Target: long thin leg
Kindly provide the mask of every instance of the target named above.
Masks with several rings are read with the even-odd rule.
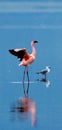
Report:
[[[29,85],[29,80],[28,67],[26,65],[24,70],[23,77],[23,85],[24,95],[26,96],[27,95],[28,97]],[[27,74],[28,81],[28,85],[27,90],[25,90],[25,86],[24,82],[25,78],[25,74]]]
[[[25,98],[26,96],[25,85],[23,82],[23,89]]]
[[[29,80],[30,82],[29,77],[28,69],[27,67],[27,72],[28,84],[27,90],[27,94],[28,96],[29,86]]]
[[[25,67],[23,75],[23,85],[24,95],[26,96],[25,86],[24,83],[26,70],[26,67]]]
[[[24,70],[23,77],[23,82],[24,84],[25,77],[26,69],[26,65]]]

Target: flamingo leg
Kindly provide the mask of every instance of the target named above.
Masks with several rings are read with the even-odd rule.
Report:
[[[29,87],[29,80],[28,67],[26,65],[24,70],[23,77],[23,85],[24,95],[27,96],[28,95]],[[24,82],[25,78],[25,75],[27,74],[28,82],[28,86],[26,91]]]
[[[24,95],[26,96],[25,86],[24,83],[26,71],[26,67],[25,67],[23,75],[23,85]]]
[[[26,71],[26,65],[24,70],[23,77],[23,83],[24,83]]]
[[[27,94],[28,96],[29,86],[29,80],[30,82],[29,77],[28,69],[27,67],[27,72],[28,84],[27,90]]]

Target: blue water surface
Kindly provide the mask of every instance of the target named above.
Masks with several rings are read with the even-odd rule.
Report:
[[[2,7],[2,13],[0,10],[0,130],[26,130],[30,129],[38,130],[42,129],[43,130],[58,130],[58,129],[62,130],[62,2],[57,0],[53,0],[47,1],[43,0],[36,0],[32,1],[29,2],[32,2],[31,9],[34,1],[34,5],[36,2],[44,3],[43,9],[43,13],[42,11],[38,12],[38,10],[42,7],[40,6],[33,5],[35,6],[32,8],[36,7],[37,11],[33,12],[29,12],[30,10],[28,7],[28,12],[26,8],[26,12],[21,11],[17,12],[18,9],[15,6],[16,10],[17,11],[13,12],[9,11],[9,8],[5,13],[4,11],[7,7],[8,5],[3,8],[3,5]],[[29,93],[29,97],[35,102],[36,106],[36,124],[32,127],[30,115],[27,119],[23,120],[19,120],[17,117],[16,113],[11,113],[11,108],[13,104],[17,104],[17,101],[24,96],[23,89],[23,87],[21,83],[23,77],[23,73],[24,67],[20,67],[18,66],[19,62],[16,58],[9,54],[8,50],[14,48],[27,48],[27,52],[28,50],[30,54],[31,52],[31,41],[34,40],[38,40],[39,42],[35,47],[37,52],[36,56],[36,60],[29,67],[29,71],[30,81],[33,83],[30,83]],[[39,82],[36,80],[42,78],[42,75],[38,75],[35,73],[45,68],[46,66],[50,66],[51,67],[51,71],[47,76],[47,78],[50,82],[50,86],[46,87],[45,83]],[[1,1],[0,2],[2,2],[2,6],[5,1],[7,5],[8,3],[6,2],[11,2],[10,0],[4,1],[5,0]],[[23,2],[27,2],[27,7],[29,1],[23,1]],[[49,7],[47,7],[48,2],[50,3]],[[27,87],[27,84],[25,84],[25,87]],[[22,0],[17,1],[22,2]],[[11,9],[12,7],[12,2],[11,4]],[[46,10],[44,9],[48,9],[48,11]],[[14,1],[15,2],[18,0]]]

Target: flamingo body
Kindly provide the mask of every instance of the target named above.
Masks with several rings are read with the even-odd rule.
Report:
[[[10,53],[15,56],[20,60],[18,61],[20,61],[22,62],[18,65],[21,66],[27,66],[32,63],[35,59],[36,53],[36,49],[35,51],[34,44],[39,42],[37,41],[33,41],[31,42],[32,50],[32,54],[29,54],[26,49],[27,48],[17,49],[13,49],[9,50]]]
[[[20,66],[25,66],[23,77],[23,86],[25,97],[26,95],[24,84],[25,74],[26,72],[28,79],[28,84],[27,93],[28,95],[29,83],[29,79],[28,68],[27,67],[35,60],[36,54],[36,50],[34,46],[35,43],[38,43],[38,41],[32,41],[31,44],[32,49],[32,53],[30,55],[27,51],[26,48],[18,49],[10,49],[9,52],[13,55],[17,57],[19,61],[21,61],[19,65]]]

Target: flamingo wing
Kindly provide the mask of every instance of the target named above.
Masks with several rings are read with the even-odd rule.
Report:
[[[13,55],[17,57],[21,62],[22,60],[23,59],[26,52],[26,49],[24,48],[22,49],[17,49],[13,50],[15,49],[10,49],[9,52]]]

